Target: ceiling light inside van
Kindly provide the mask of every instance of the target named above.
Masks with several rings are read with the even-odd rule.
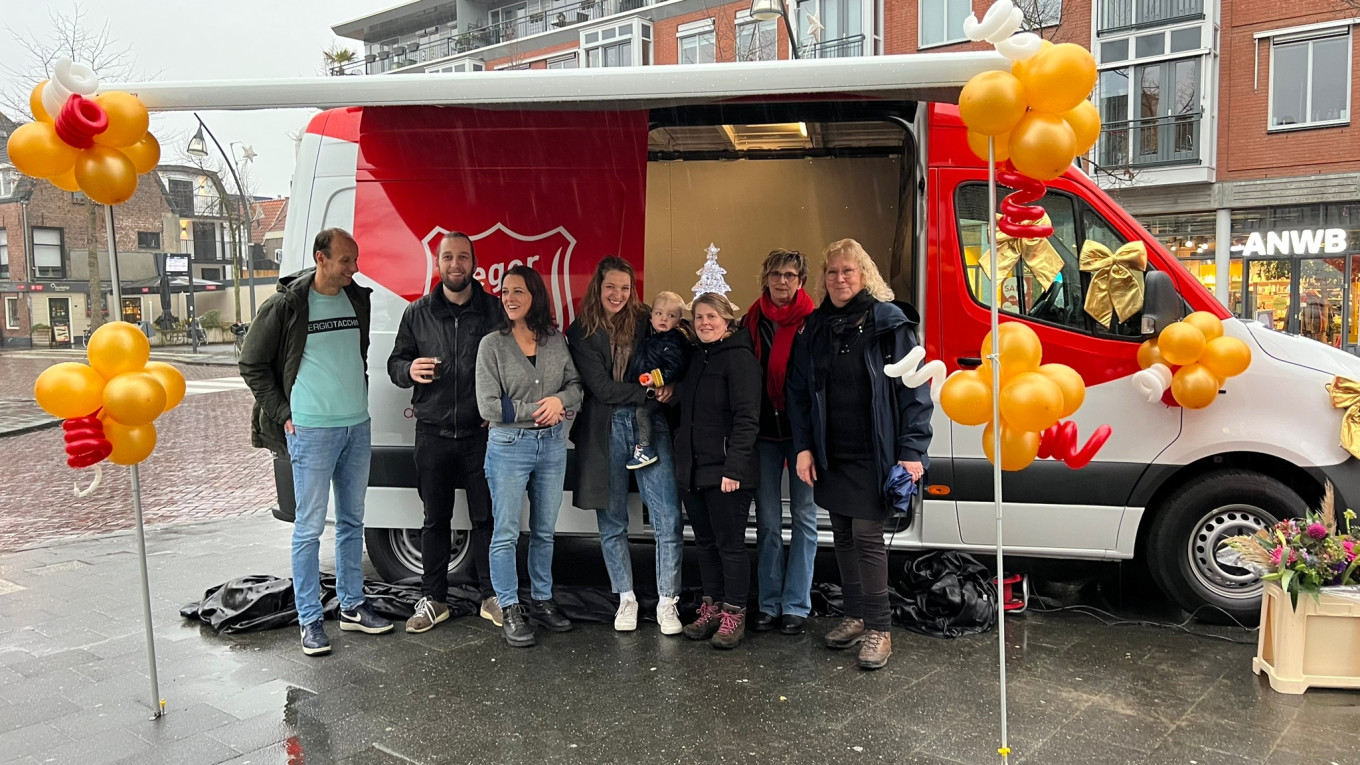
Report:
[[[752,125],[723,125],[722,127],[733,147],[738,150],[759,149],[777,150],[786,149],[811,148],[813,143],[808,126],[802,122],[794,123],[779,123]]]

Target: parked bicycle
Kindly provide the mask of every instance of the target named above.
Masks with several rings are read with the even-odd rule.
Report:
[[[243,350],[245,339],[249,329],[249,323],[243,322],[235,323],[230,326],[230,330],[235,337],[234,344],[234,352],[237,358],[239,358]]]

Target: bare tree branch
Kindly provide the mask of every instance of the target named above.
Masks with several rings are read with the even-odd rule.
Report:
[[[33,117],[29,108],[29,96],[35,84],[50,77],[56,61],[66,58],[88,65],[105,81],[132,80],[137,73],[133,47],[113,39],[108,21],[95,28],[87,19],[87,12],[77,2],[69,13],[54,9],[49,11],[50,29],[44,34],[35,33],[32,29],[19,30],[13,27],[5,27],[15,46],[25,53],[23,63],[18,65],[0,65],[0,73],[8,83],[0,91],[0,110],[20,122],[30,121]]]

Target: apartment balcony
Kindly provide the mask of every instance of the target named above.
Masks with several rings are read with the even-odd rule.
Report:
[[[531,5],[523,15],[495,24],[482,24],[458,31],[426,44],[412,43],[397,46],[389,51],[370,52],[361,58],[333,70],[333,74],[351,75],[362,74],[380,74],[473,52],[480,49],[504,44],[537,34],[584,25],[614,15],[632,12],[652,4],[656,0],[580,0],[567,4],[551,4],[545,0],[539,6]]]
[[[1186,21],[1201,20],[1205,17],[1204,0],[1100,0],[1098,11],[1098,34],[1102,35],[1159,26]]]
[[[1106,123],[1097,146],[1097,162],[1105,171],[1134,170],[1181,165],[1201,164],[1201,131],[1202,113],[1191,114]]]
[[[806,47],[803,52],[803,57],[820,59],[850,57],[857,57],[865,55],[864,48],[865,36],[861,34],[832,40],[819,42]]]

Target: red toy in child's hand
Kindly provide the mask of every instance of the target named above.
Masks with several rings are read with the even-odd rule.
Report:
[[[651,387],[663,387],[665,383],[661,372],[658,368],[646,373],[639,375],[639,381],[641,385]]]

